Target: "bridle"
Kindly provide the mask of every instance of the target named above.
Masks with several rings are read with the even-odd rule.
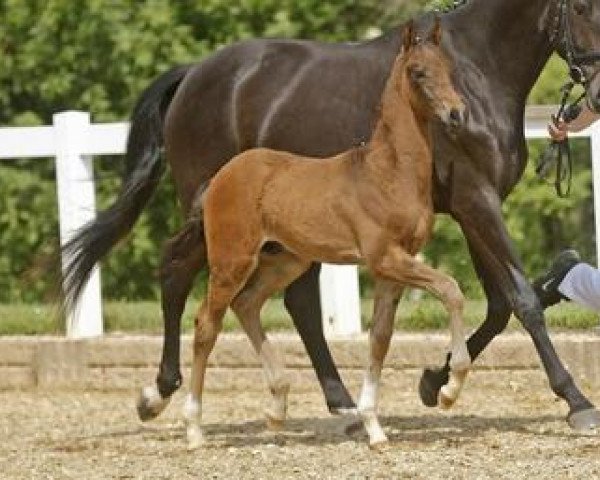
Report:
[[[574,41],[569,14],[570,0],[558,0],[554,23],[555,27],[551,37],[551,41],[557,51],[561,51],[569,67],[569,74],[572,80],[568,82],[561,88],[562,98],[558,113],[553,117],[554,121],[562,120],[569,122],[576,118],[581,111],[580,102],[587,96],[590,83],[600,72],[600,67],[595,69],[591,77],[587,77],[583,69],[584,66],[593,66],[600,62],[600,52],[580,53]],[[572,161],[570,145],[568,137],[561,141],[552,141],[538,161],[535,169],[538,177],[543,179],[556,164],[556,171],[554,184],[558,197],[565,197],[569,195],[572,177]],[[585,91],[573,102],[568,103],[571,92],[576,84],[581,85]],[[587,101],[589,109],[595,111],[594,107]],[[566,190],[562,185],[566,181]]]
[[[583,66],[592,66],[600,62],[600,52],[579,53],[579,52],[574,40],[571,23],[569,16],[570,4],[570,0],[558,0],[555,19],[555,29],[551,37],[551,42],[555,45],[556,49],[562,52],[569,68],[569,73],[574,83],[582,85],[586,90],[590,82],[600,71],[600,67],[595,70],[591,77],[588,78],[583,70]]]

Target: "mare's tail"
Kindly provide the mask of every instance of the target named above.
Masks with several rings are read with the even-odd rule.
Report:
[[[71,308],[79,297],[95,264],[109,252],[114,245],[130,231],[154,192],[162,176],[164,165],[160,150],[163,144],[162,127],[165,113],[178,87],[191,67],[187,65],[174,68],[158,77],[141,95],[133,111],[126,152],[126,169],[121,190],[115,202],[106,210],[99,213],[96,219],[81,229],[61,250],[63,257],[68,259],[63,268],[63,279],[64,307]]]

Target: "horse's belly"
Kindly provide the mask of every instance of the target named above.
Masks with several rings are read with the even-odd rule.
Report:
[[[303,259],[320,262],[345,264],[352,263],[361,263],[361,254],[351,230],[336,218],[332,218],[326,211],[316,216],[308,216],[303,212],[288,210],[283,216],[270,222],[270,226],[267,231],[267,237],[271,240],[275,240],[281,243],[288,249]]]

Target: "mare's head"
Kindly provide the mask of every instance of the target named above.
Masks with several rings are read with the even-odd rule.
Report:
[[[398,60],[400,68],[398,87],[403,94],[408,96],[413,109],[419,112],[427,118],[437,118],[448,127],[455,128],[459,126],[464,122],[465,114],[465,105],[453,86],[451,78],[451,65],[441,49],[442,26],[438,17],[433,28],[426,38],[420,37],[415,30],[412,20],[404,30],[403,50]]]
[[[576,82],[582,82],[587,91],[588,106],[600,113],[600,0],[555,0],[557,5],[557,13],[556,17],[558,49],[561,55],[569,64],[571,71],[571,75]]]

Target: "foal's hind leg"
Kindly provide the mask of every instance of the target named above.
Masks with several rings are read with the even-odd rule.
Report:
[[[213,261],[210,266],[210,272],[208,290],[206,299],[199,311],[196,322],[194,338],[190,393],[187,398],[184,407],[184,414],[187,424],[187,432],[188,448],[193,449],[199,447],[203,441],[201,426],[201,401],[205,374],[208,357],[214,346],[218,334],[222,328],[222,320],[227,308],[249,278],[256,265],[256,258],[252,256],[238,256],[234,255],[224,261]],[[218,255],[219,260],[224,257]]]
[[[160,272],[161,290],[161,300],[163,313],[164,327],[163,351],[159,371],[155,385],[150,385],[143,388],[137,404],[138,415],[143,422],[154,418],[162,412],[169,402],[172,394],[180,387],[182,377],[180,371],[180,332],[181,318],[187,297],[191,289],[195,276],[205,263],[206,259],[202,222],[202,218],[192,218],[187,221],[183,230],[167,242],[164,249]]]
[[[439,395],[439,403],[444,408],[449,408],[457,399],[471,364],[471,360],[466,346],[463,319],[464,298],[456,282],[453,278],[430,267],[412,257],[400,248],[393,246],[371,266],[376,275],[388,279],[394,279],[404,285],[425,289],[431,293],[443,303],[450,316],[451,348],[450,371],[448,383],[441,388]]]
[[[368,434],[370,447],[377,450],[384,448],[387,444],[387,438],[379,422],[377,415],[377,405],[378,389],[384,360],[388,351],[393,329],[393,324],[398,300],[403,289],[399,284],[376,280],[374,310],[370,332],[370,349],[369,364],[366,371],[358,404],[358,410]]]
[[[269,406],[264,409],[268,427],[275,430],[281,428],[285,419],[287,410],[287,396],[289,389],[289,382],[285,374],[285,365],[281,355],[268,339],[260,322],[260,312],[267,299],[275,292],[284,288],[307,269],[311,263],[302,261],[290,253],[285,252],[275,255],[265,254],[261,255],[258,267],[231,305],[242,325],[262,363],[265,376],[272,398]]]

